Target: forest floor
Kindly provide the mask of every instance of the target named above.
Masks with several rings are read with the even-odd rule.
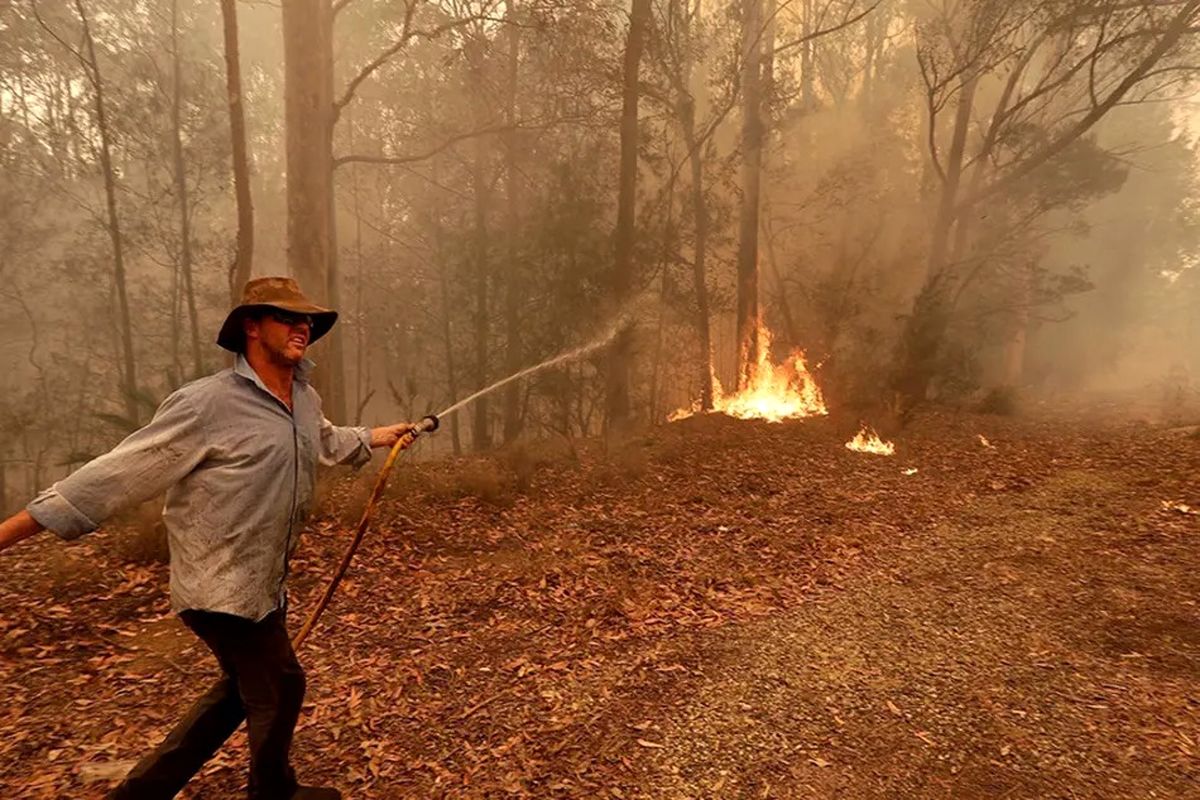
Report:
[[[845,450],[857,420],[821,419],[775,425],[706,417],[664,426],[605,453],[598,443],[541,445],[488,459],[402,465],[342,589],[301,655],[310,687],[293,752],[302,780],[335,784],[350,798],[498,797],[647,798],[1200,798],[1200,437],[1192,430],[1045,409],[1021,418],[942,413],[927,414],[896,434],[894,458]],[[164,565],[129,563],[126,531],[118,525],[71,544],[43,535],[0,556],[0,797],[98,799],[217,676],[214,659],[169,613]],[[293,561],[295,626],[345,545],[373,476],[370,470],[332,487]],[[182,796],[219,799],[241,797],[246,758],[244,734],[238,734]]]

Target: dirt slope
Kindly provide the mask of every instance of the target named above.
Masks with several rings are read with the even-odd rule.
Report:
[[[493,461],[411,467],[398,479],[344,589],[304,654],[311,689],[295,753],[304,778],[332,781],[354,798],[453,797],[1200,797],[1200,608],[1200,516],[1162,507],[1164,499],[1200,506],[1200,439],[1120,422],[1083,424],[1045,415],[1032,421],[938,414],[898,435],[896,458],[852,454],[843,447],[853,421],[820,420],[774,426],[721,419],[685,420],[605,454],[595,445],[508,453]],[[167,612],[164,567],[130,567],[114,554],[124,533],[115,529],[67,546],[48,538],[0,556],[0,693],[0,792],[3,796],[101,798],[111,775],[158,737],[215,673],[211,658]],[[294,606],[303,609],[343,545],[365,489],[363,479],[338,485],[296,557]],[[236,739],[184,794],[194,798],[238,797],[244,770],[244,745]]]

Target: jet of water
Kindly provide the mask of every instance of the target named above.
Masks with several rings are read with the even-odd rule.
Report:
[[[633,314],[632,310],[621,315],[596,338],[585,344],[554,356],[538,364],[521,370],[486,387],[455,403],[436,416],[441,419],[452,413],[456,412],[473,401],[507,384],[549,368],[581,358],[609,344],[631,321]]]

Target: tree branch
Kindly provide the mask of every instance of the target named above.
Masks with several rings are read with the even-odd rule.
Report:
[[[439,144],[419,153],[408,155],[394,156],[352,155],[336,157],[333,163],[335,169],[346,164],[353,163],[388,165],[406,165],[430,159],[462,142],[482,137],[520,130],[540,130],[569,120],[557,120],[550,122],[532,124],[528,123],[505,124],[486,127],[453,135]]]
[[[1130,90],[1145,78],[1177,43],[1195,22],[1194,18],[1200,9],[1200,0],[1188,0],[1177,14],[1158,43],[1144,56],[1130,72],[1103,100],[1057,138],[1029,157],[1007,174],[962,200],[958,205],[958,214],[988,198],[1006,190],[1067,148],[1090,129],[1113,108],[1119,104]]]
[[[860,13],[851,17],[844,18],[841,22],[827,28],[814,31],[799,38],[778,46],[774,49],[773,54],[777,55],[787,50],[801,45],[809,41],[840,31],[853,25],[867,16],[875,10],[882,4],[883,0],[876,0],[874,3]]]
[[[457,29],[476,22],[489,20],[503,22],[487,14],[478,14],[453,20],[428,30],[415,30],[410,26],[417,7],[417,2],[409,0],[406,6],[404,22],[398,39],[359,71],[357,75],[350,81],[342,95],[334,104],[334,112],[335,120],[346,105],[352,101],[359,86],[380,68],[385,65],[413,39],[418,38],[432,40],[449,31]]]

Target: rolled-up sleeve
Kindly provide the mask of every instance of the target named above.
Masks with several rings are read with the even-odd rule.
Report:
[[[165,399],[150,423],[132,434],[107,453],[93,460],[38,495],[25,509],[38,523],[65,539],[73,539],[94,530],[106,519],[122,508],[146,501],[162,493],[198,466],[208,456],[201,417],[190,400],[179,391]]]
[[[365,427],[351,427],[335,426],[322,415],[320,434],[319,460],[322,466],[348,465],[358,468],[369,461],[371,457],[371,431]]]

